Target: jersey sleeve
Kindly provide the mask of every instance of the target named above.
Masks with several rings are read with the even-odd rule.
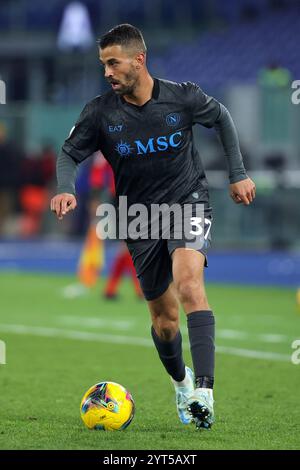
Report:
[[[239,144],[236,128],[230,114],[226,108],[214,98],[205,94],[199,86],[188,82],[186,85],[188,92],[190,107],[192,114],[193,124],[198,123],[208,128],[214,127],[222,144],[229,171],[229,178],[231,184],[248,178],[244,166]]]
[[[62,148],[62,153],[66,154],[70,157],[77,163],[81,162],[97,151],[99,146],[97,129],[94,116],[93,107],[91,103],[88,103],[84,108],[64,144]]]
[[[189,106],[192,114],[193,124],[197,123],[209,128],[213,127],[220,114],[220,105],[218,101],[214,98],[205,94],[201,88],[197,85],[189,82],[185,84],[188,92],[188,96]]]

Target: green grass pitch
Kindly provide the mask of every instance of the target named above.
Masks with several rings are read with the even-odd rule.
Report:
[[[150,339],[150,323],[146,304],[136,299],[129,281],[123,282],[120,301],[104,301],[100,295],[102,282],[85,295],[77,298],[63,297],[63,288],[75,281],[73,277],[10,272],[0,274],[1,296],[0,339],[6,343],[6,365],[0,365],[1,400],[0,405],[0,449],[145,449],[149,450],[216,449],[300,449],[300,366],[291,363],[292,342],[300,337],[300,316],[296,306],[294,289],[287,289],[208,285],[208,297],[217,319],[217,340],[215,399],[216,422],[211,431],[196,431],[193,425],[183,426],[177,419],[172,386],[159,361]],[[136,403],[136,416],[127,430],[120,432],[89,431],[84,427],[79,414],[79,404],[84,393],[92,384],[105,380],[119,382],[131,391]],[[184,351],[187,364],[191,364],[183,313],[181,321],[185,346]]]

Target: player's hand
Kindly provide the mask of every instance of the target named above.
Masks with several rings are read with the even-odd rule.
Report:
[[[50,205],[51,211],[52,211],[57,214],[56,215],[59,220],[62,220],[63,218],[70,210],[74,210],[77,206],[77,202],[75,196],[72,194],[67,193],[63,193],[57,195],[51,199]]]
[[[230,195],[235,203],[239,204],[242,203],[245,205],[249,205],[254,200],[255,196],[255,192],[256,190],[254,182],[249,178],[245,179],[236,183],[230,184]]]

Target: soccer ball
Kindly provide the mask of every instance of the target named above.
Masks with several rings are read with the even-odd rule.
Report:
[[[91,387],[85,394],[81,402],[80,409],[81,417],[84,423],[89,429],[100,430],[123,430],[130,424],[134,416],[135,407],[133,399],[130,393],[120,384],[112,382],[101,382]]]

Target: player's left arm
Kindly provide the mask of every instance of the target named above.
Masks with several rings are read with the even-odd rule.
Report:
[[[208,128],[214,127],[219,137],[223,147],[229,170],[230,194],[235,203],[249,205],[255,199],[255,184],[248,176],[245,169],[240,149],[238,137],[235,125],[229,112],[225,106],[212,97],[205,94],[200,87],[194,84],[188,83],[185,86],[188,93],[190,105],[193,117],[193,123],[198,123]]]
[[[239,204],[241,203],[248,205],[252,203],[255,197],[255,183],[247,176],[240,149],[238,137],[235,125],[229,112],[225,106],[219,103],[220,108],[220,112],[219,116],[215,122],[214,125],[222,144],[228,164],[229,172],[229,179],[230,183],[229,188],[230,195],[235,203]]]
[[[254,198],[255,198],[256,190],[254,182],[248,177],[246,179],[233,183],[230,184],[230,195],[232,198],[234,202],[238,204],[243,203],[246,205],[248,205],[253,202]]]

